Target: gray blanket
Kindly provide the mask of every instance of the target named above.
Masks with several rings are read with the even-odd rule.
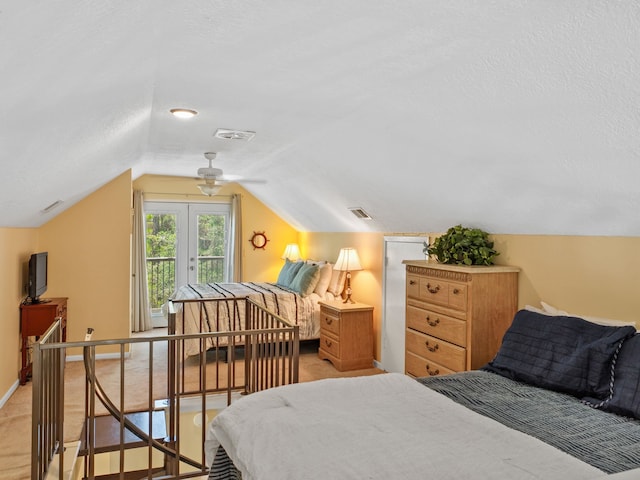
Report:
[[[420,383],[483,415],[491,418],[511,428],[533,436],[607,473],[615,473],[640,467],[640,421],[597,410],[583,404],[575,397],[534,387],[513,381],[495,374],[483,371],[473,371],[450,375],[417,379]]]

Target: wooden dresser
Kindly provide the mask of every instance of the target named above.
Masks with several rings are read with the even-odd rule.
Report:
[[[504,333],[510,325],[518,306],[518,268],[509,266],[472,266],[448,265],[407,260],[403,262],[406,266],[406,318],[405,373],[417,377],[444,374],[480,368],[494,357],[500,346]]]
[[[66,342],[67,304],[67,297],[61,298],[51,298],[42,303],[32,304],[20,304],[20,311],[21,354],[20,384],[24,385],[31,374],[32,367],[30,351],[29,337],[38,337],[44,334],[57,318],[61,320],[62,334],[62,341]]]
[[[340,371],[369,368],[373,367],[373,307],[362,303],[343,303],[339,301],[330,302],[320,301],[320,341],[318,353],[319,358],[331,361],[335,368]]]

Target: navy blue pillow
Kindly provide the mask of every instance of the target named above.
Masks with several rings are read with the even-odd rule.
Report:
[[[626,416],[633,417],[640,419],[640,334],[636,334],[624,341],[616,362],[614,378],[613,393],[612,398],[602,406],[603,410]]]
[[[598,325],[576,317],[560,316],[550,316],[526,310],[517,311],[511,326],[505,334],[501,347],[495,358],[483,368],[509,378],[536,386],[566,393],[579,397],[588,396],[599,399],[605,399],[610,393],[611,363],[616,349],[621,341],[633,335],[636,329],[631,326],[618,327]]]

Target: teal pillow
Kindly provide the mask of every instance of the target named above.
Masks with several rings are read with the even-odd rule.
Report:
[[[320,270],[318,265],[310,264],[304,264],[298,271],[290,286],[291,289],[299,293],[302,297],[306,297],[313,292],[318,282],[320,275]]]
[[[295,277],[299,270],[304,264],[304,262],[292,262],[287,259],[281,270],[277,279],[276,284],[283,287],[290,288],[291,283]]]

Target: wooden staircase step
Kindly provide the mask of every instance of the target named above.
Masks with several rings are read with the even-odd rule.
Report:
[[[110,415],[103,415],[94,417],[94,453],[102,453],[120,450],[120,424],[119,420]],[[149,416],[151,413],[151,430],[152,438],[157,441],[164,442],[167,436],[165,416],[165,412],[161,410],[154,411],[145,411],[126,413],[125,417],[147,434],[149,433]],[[143,447],[149,444],[124,427],[124,449]],[[79,455],[84,456],[88,455],[88,448],[86,440],[89,419],[83,426]]]

